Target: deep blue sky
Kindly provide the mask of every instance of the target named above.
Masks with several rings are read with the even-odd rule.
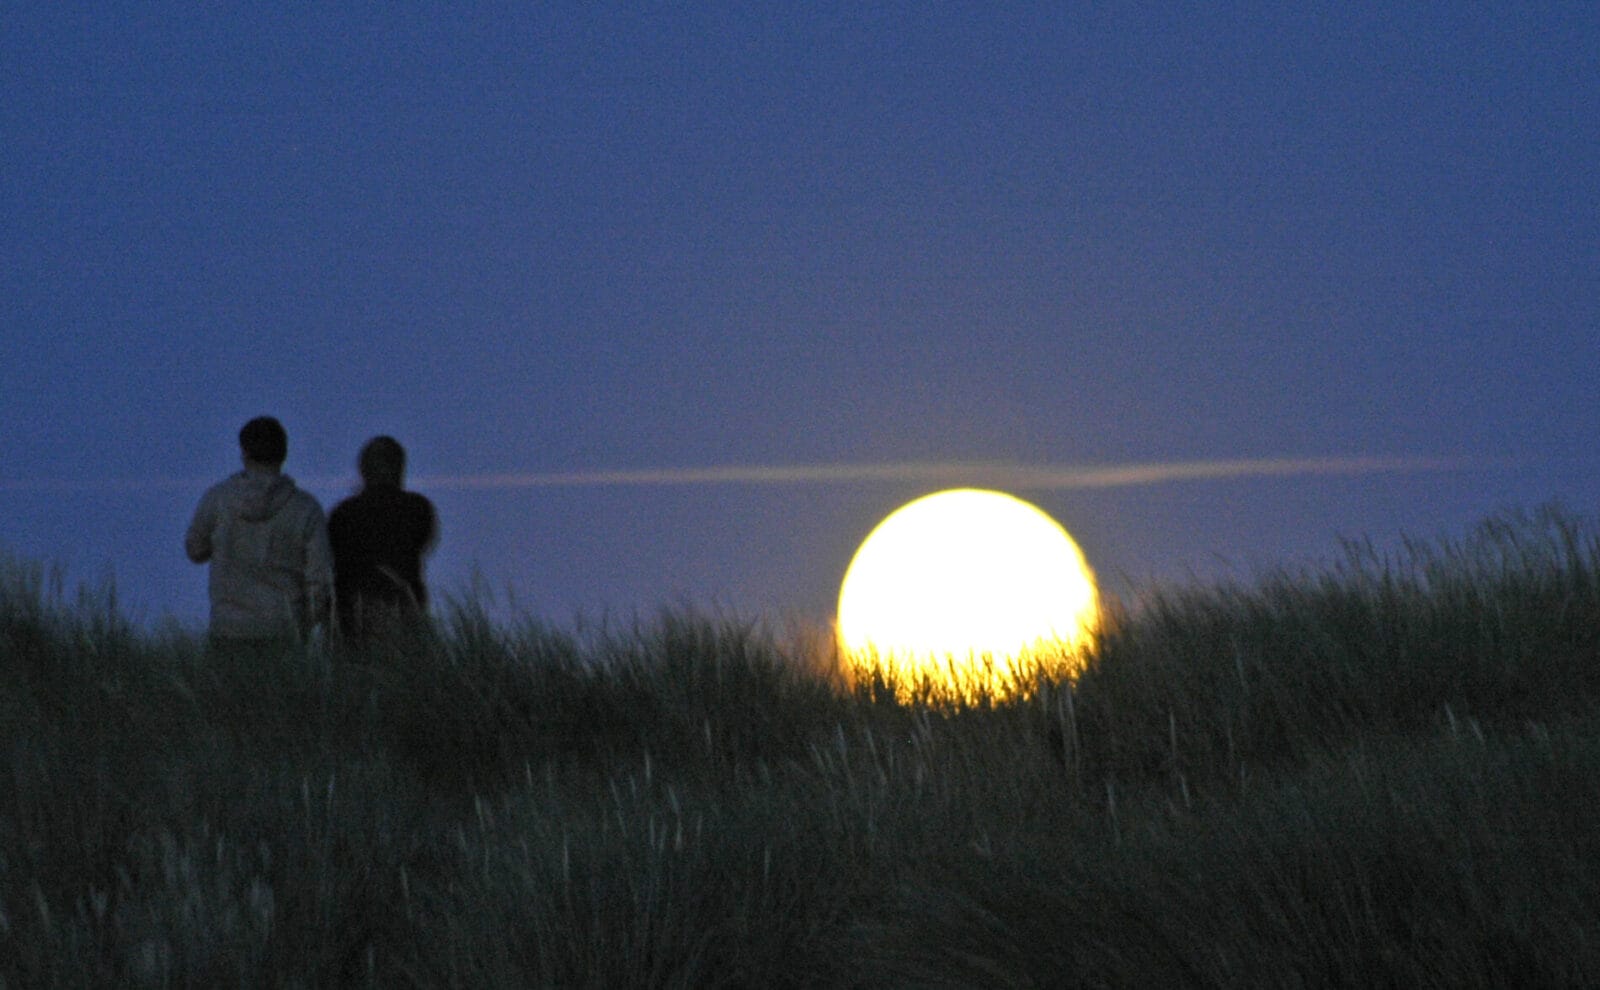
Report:
[[[455,10],[409,5],[268,5],[6,6],[0,33],[0,547],[91,581],[110,572],[136,616],[204,616],[204,572],[183,560],[180,535],[202,487],[236,467],[238,425],[265,411],[290,430],[289,470],[328,505],[350,489],[356,449],[372,433],[391,432],[410,448],[415,485],[439,504],[444,532],[429,574],[440,592],[463,591],[473,573],[551,622],[675,606],[827,619],[849,555],[879,517],[936,486],[931,480],[460,488],[423,479],[614,470],[966,462],[1068,466],[1269,458],[1450,458],[1453,469],[1244,477],[1087,489],[1016,489],[1072,530],[1107,585],[1122,591],[1334,556],[1340,537],[1460,536],[1492,511],[1557,501],[1588,514],[1600,489],[1600,6],[1319,5],[663,4],[557,4]]]

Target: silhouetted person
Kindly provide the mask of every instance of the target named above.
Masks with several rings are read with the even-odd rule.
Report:
[[[210,635],[216,645],[267,645],[305,642],[313,628],[327,619],[331,594],[331,563],[323,511],[314,497],[297,488],[292,478],[280,472],[287,453],[287,436],[281,424],[273,417],[258,417],[247,422],[238,435],[244,469],[211,487],[201,498],[185,535],[185,552],[193,563],[209,563]]]
[[[427,593],[422,575],[423,559],[436,543],[437,525],[434,507],[426,497],[403,489],[405,450],[393,437],[379,436],[368,441],[359,454],[359,468],[364,487],[360,493],[337,504],[329,516],[329,539],[333,556],[336,607],[341,634],[354,644],[361,644],[379,632],[397,625],[410,626],[426,612]]]

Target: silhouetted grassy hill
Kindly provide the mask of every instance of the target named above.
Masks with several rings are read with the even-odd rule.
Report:
[[[1116,616],[1077,680],[1043,679],[1021,700],[897,701],[892,683],[845,684],[826,657],[754,625],[672,611],[627,629],[571,634],[534,622],[496,626],[477,602],[451,603],[434,638],[400,642],[355,661],[305,653],[253,659],[212,656],[185,630],[135,631],[107,588],[68,597],[42,567],[12,560],[0,567],[0,984],[8,986],[1416,986],[1595,985],[1600,969],[1600,537],[1568,516],[1548,510],[1493,518],[1460,542],[1408,544],[1396,555],[1352,543],[1339,563],[1240,583],[1161,590]]]

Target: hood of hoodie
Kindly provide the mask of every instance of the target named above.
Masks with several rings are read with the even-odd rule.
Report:
[[[238,517],[247,521],[257,522],[269,519],[278,513],[290,500],[297,490],[293,479],[287,475],[262,471],[244,470],[238,476],[241,496],[237,504]]]

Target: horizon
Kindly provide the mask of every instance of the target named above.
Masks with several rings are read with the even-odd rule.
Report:
[[[535,475],[496,473],[450,478],[424,476],[404,481],[407,490],[474,493],[544,488],[675,487],[858,485],[913,482],[924,487],[907,502],[938,492],[964,488],[1004,492],[1032,505],[1042,491],[1183,485],[1191,482],[1428,472],[1456,472],[1506,465],[1495,461],[1417,457],[1361,457],[1351,458],[1249,459],[1113,465],[1054,466],[972,462],[958,464],[902,463],[871,465],[746,465],[691,468],[561,472]],[[207,482],[197,479],[110,479],[87,485],[34,480],[0,483],[0,491],[50,495],[161,492],[183,495],[204,490],[220,478]],[[442,616],[447,601],[491,605],[491,613],[503,621],[533,617],[559,625],[547,616],[531,616],[517,610],[518,590],[509,584],[498,590],[486,584],[476,562],[466,581],[439,588],[424,557],[424,571],[433,595],[429,611]],[[1241,575],[1232,564],[1208,574],[1191,571],[1186,578],[1157,579],[1143,583],[1103,582],[1091,559],[1098,594],[1120,606],[1136,606],[1143,597],[1187,583],[1237,580]],[[326,512],[362,488],[360,476],[298,478],[284,469],[300,488],[312,494]],[[831,612],[783,610],[734,614],[745,621],[799,620],[811,628],[837,620]],[[145,626],[174,619],[186,626],[205,625],[203,594],[197,611],[185,615],[175,608],[129,616]],[[720,609],[680,598],[670,601],[635,604],[627,622],[648,614],[683,608],[699,615]],[[77,574],[71,584],[81,591],[103,588],[111,578],[123,608],[129,604],[118,576],[107,566],[93,579]],[[1333,555],[1309,559],[1253,562],[1252,576],[1298,565],[1332,563]],[[1502,506],[1492,516],[1553,506],[1571,515],[1570,507],[1548,502],[1533,506]],[[15,555],[17,562],[37,564],[69,577],[56,560]],[[1396,533],[1378,544],[1397,548],[1419,534]],[[579,609],[569,619],[581,626],[592,625],[592,613]],[[1372,534],[1340,534],[1335,541],[1338,551],[1349,538],[1372,541]],[[1467,538],[1471,532],[1440,532],[1428,540]],[[603,622],[613,621],[615,610],[603,604],[597,610]],[[188,565],[203,587],[206,567]],[[151,602],[134,600],[135,611],[147,609]]]

